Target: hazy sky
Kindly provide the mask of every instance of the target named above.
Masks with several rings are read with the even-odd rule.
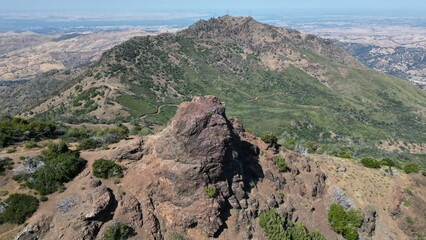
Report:
[[[256,11],[269,10],[303,9],[342,10],[361,12],[364,10],[389,11],[409,11],[426,12],[426,0],[208,0],[107,0],[0,0],[0,11],[5,12],[55,12],[59,11],[82,12],[119,12],[123,13],[130,12],[159,12],[206,11],[231,10],[229,11],[246,10]]]

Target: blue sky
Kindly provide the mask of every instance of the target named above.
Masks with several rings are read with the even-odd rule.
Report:
[[[0,11],[5,12],[67,12],[91,12],[95,13],[110,12],[130,13],[135,12],[181,12],[202,11],[206,12],[213,11],[224,11],[228,10],[232,11],[245,10],[257,11],[268,10],[288,10],[295,9],[332,10],[342,10],[360,12],[365,10],[386,11],[408,11],[426,12],[426,0],[357,0],[353,1],[347,0],[213,0],[210,1],[206,0],[0,0]]]

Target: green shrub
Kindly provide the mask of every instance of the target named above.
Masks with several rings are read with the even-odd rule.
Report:
[[[351,153],[350,153],[353,149],[346,147],[338,147],[331,150],[330,155],[342,158],[347,158],[347,159],[351,158]]]
[[[321,145],[315,142],[311,141],[308,142],[302,145],[308,149],[308,153],[314,153],[318,151],[316,150],[319,150],[321,146]]]
[[[213,198],[215,197],[217,192],[215,186],[213,185],[207,185],[204,189],[204,191],[207,197],[209,198]]]
[[[6,150],[6,153],[10,154],[8,153],[13,153],[17,151],[17,148],[14,146],[10,146],[12,147],[8,147]]]
[[[45,196],[41,196],[40,199],[41,202],[45,202],[49,199]]]
[[[291,150],[295,149],[295,148],[297,144],[296,140],[292,139],[287,139],[283,144],[284,147],[288,149],[293,149]]]
[[[93,139],[91,138],[87,138],[82,140],[81,141],[78,146],[77,149],[78,150],[83,150],[94,149],[98,147],[98,143]]]
[[[290,235],[285,231],[284,224],[285,222],[283,218],[277,213],[272,209],[264,211],[263,210],[260,214],[259,219],[259,224],[262,228],[263,229],[268,240],[283,240],[290,239]]]
[[[395,167],[396,165],[395,161],[389,158],[385,158],[381,160],[380,163],[380,164],[384,166]]]
[[[114,223],[114,224],[106,228],[104,235],[105,240],[127,240],[130,234],[131,228],[126,225],[122,223]]]
[[[420,170],[420,166],[416,163],[406,163],[403,170],[404,170],[404,172],[408,174],[413,173],[418,173]]]
[[[328,213],[328,219],[334,231],[340,234],[342,234],[345,239],[352,240],[356,240],[358,237],[357,228],[360,227],[363,221],[363,217],[361,213],[357,210],[351,209],[346,212],[343,207],[335,203],[330,206]]]
[[[90,136],[90,132],[88,129],[84,128],[68,128],[64,135],[61,137],[65,140],[70,141],[78,141],[89,137]]]
[[[97,159],[93,164],[93,175],[96,177],[105,179],[113,177],[122,177],[122,167],[114,162],[114,161],[102,159]]]
[[[20,142],[27,140],[34,139],[40,139],[54,136],[56,131],[57,127],[54,123],[49,122],[35,121],[29,121],[21,118],[7,117],[0,117],[0,147],[6,147],[15,143]]]
[[[42,157],[45,164],[44,166],[36,170],[36,172],[28,176],[24,176],[27,180],[27,185],[31,188],[36,189],[40,194],[44,195],[52,193],[57,191],[63,187],[63,184],[73,179],[82,170],[86,163],[86,161],[79,157],[78,153],[70,151],[65,143],[61,141],[58,143],[49,143],[46,150],[42,151]]]
[[[96,136],[101,136],[109,134],[116,134],[121,138],[127,138],[129,135],[129,129],[125,126],[121,124],[118,124],[116,128],[107,128],[97,131],[96,130],[93,134]]]
[[[282,157],[276,156],[277,157],[273,157],[272,160],[277,167],[279,171],[279,172],[283,172],[287,170],[287,165],[285,161]]]
[[[24,148],[29,149],[35,148],[38,147],[37,143],[33,140],[31,140],[29,141],[24,144]]]
[[[314,240],[326,240],[326,238],[319,232],[315,230],[309,235],[311,235],[311,239]]]
[[[370,158],[366,157],[368,158],[363,158],[361,161],[361,163],[364,167],[376,169],[380,168],[381,166],[380,162],[374,159]]]
[[[305,240],[311,239],[311,237],[309,233],[303,225],[304,224],[298,223],[296,223],[289,227],[288,231],[291,239],[303,240],[307,239]]]
[[[260,213],[259,220],[259,224],[263,229],[268,240],[325,240],[325,237],[317,231],[313,231],[312,233],[309,233],[302,223],[294,223],[290,222],[286,223],[285,219],[280,216],[275,210],[269,209]]]
[[[414,223],[414,221],[413,217],[409,216],[406,216],[406,219],[407,223],[412,224]]]
[[[0,224],[8,223],[15,224],[21,224],[37,210],[39,204],[38,199],[34,197],[29,195],[21,194],[11,194],[4,202],[7,207],[5,208],[4,212],[0,213]]]
[[[267,132],[269,133],[266,133],[261,136],[261,140],[266,143],[269,144],[276,144],[277,142],[277,138],[275,134],[271,132]]]
[[[11,159],[7,157],[4,157],[0,158],[0,174],[3,173],[6,169],[7,168],[12,164],[12,159]]]

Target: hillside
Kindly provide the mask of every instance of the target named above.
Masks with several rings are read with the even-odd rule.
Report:
[[[388,168],[368,169],[362,166],[356,161],[309,153],[302,149],[294,151],[264,141],[245,130],[239,119],[226,117],[224,104],[215,96],[205,96],[181,103],[169,124],[159,133],[143,137],[131,136],[118,143],[89,151],[71,152],[66,146],[50,145],[29,150],[19,147],[15,153],[5,153],[0,156],[12,162],[0,178],[2,193],[0,197],[0,239],[26,240],[31,239],[121,239],[171,239],[245,239],[278,240],[284,239],[307,240],[342,239],[341,235],[350,240],[363,239],[412,239],[423,236],[425,227],[426,177],[416,173],[406,174],[396,167],[389,173]],[[56,186],[53,178],[43,178],[43,170],[52,164],[48,157],[58,151],[57,162],[64,155],[78,156],[86,161],[85,166],[62,186]],[[36,212],[25,215],[19,224],[2,224],[16,219],[9,209],[17,206],[6,202],[15,193],[35,196],[41,201]],[[38,185],[32,185],[41,178],[41,185],[53,190],[44,194]],[[340,215],[333,215],[332,208],[341,209]],[[96,164],[100,161],[109,162],[109,167]],[[66,172],[60,167],[53,176]],[[28,205],[20,205],[21,213]],[[348,220],[341,217],[347,214]],[[28,176],[27,182],[21,180]]]
[[[341,48],[327,40],[295,31],[262,24],[251,18],[225,16],[220,18],[200,21],[187,29],[175,34],[163,34],[156,36],[136,37],[105,52],[99,61],[89,66],[83,74],[78,77],[79,83],[22,115],[28,117],[37,116],[42,118],[59,119],[71,122],[99,122],[126,121],[146,126],[163,125],[170,119],[176,109],[175,105],[194,96],[211,94],[218,96],[226,103],[231,103],[228,112],[237,117],[253,132],[259,134],[269,131],[276,132],[281,144],[290,147],[296,142],[303,143],[318,142],[326,146],[346,146],[341,151],[348,151],[352,156],[375,155],[382,157],[387,154],[401,159],[422,161],[424,154],[410,154],[410,148],[398,144],[404,142],[417,149],[423,149],[426,142],[426,94],[405,81],[364,67]],[[397,150],[393,152],[377,151],[375,146],[381,147],[384,141]]]

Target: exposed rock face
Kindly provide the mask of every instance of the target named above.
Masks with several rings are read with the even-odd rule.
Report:
[[[30,224],[25,227],[15,238],[15,240],[33,240],[40,239],[40,236],[43,236],[49,230],[51,222],[52,222],[52,217],[43,215],[40,217],[40,221],[36,224]]]
[[[147,188],[151,200],[157,208],[173,208],[171,227],[190,228],[196,226],[200,227],[209,236],[214,236],[224,223],[224,213],[228,211],[230,207],[241,208],[241,201],[247,198],[247,191],[251,188],[247,183],[258,180],[263,174],[256,165],[255,160],[257,155],[250,143],[242,143],[237,133],[225,115],[225,107],[216,97],[209,96],[205,97],[197,97],[191,102],[182,103],[169,126],[156,136],[154,141],[148,141],[146,147],[156,159],[152,164],[160,164],[155,179],[165,179],[160,182],[150,184]],[[209,185],[216,189],[216,197],[209,199],[203,190]]]
[[[29,227],[21,233],[20,240],[29,239],[59,239],[65,236],[72,239],[101,239],[106,228],[119,221],[130,227],[135,239],[170,239],[170,233],[176,233],[195,239],[210,237],[217,237],[221,239],[259,239],[263,236],[256,219],[261,211],[273,207],[290,221],[302,221],[309,229],[318,229],[324,214],[315,209],[326,209],[323,201],[326,190],[326,176],[317,164],[304,155],[290,151],[270,148],[255,136],[245,131],[238,119],[227,119],[224,105],[215,96],[195,97],[191,102],[181,103],[175,116],[167,127],[158,134],[145,137],[144,139],[135,138],[112,150],[102,151],[103,155],[87,154],[94,159],[104,157],[123,162],[128,167],[120,184],[116,184],[109,180],[99,180],[93,179],[88,168],[76,178],[78,182],[77,189],[67,188],[65,196],[55,202],[55,209],[46,216],[51,220],[48,224],[43,217],[36,216],[31,219]],[[289,169],[285,172],[279,172],[272,160],[276,155],[284,158]],[[214,190],[212,196],[206,193],[207,188]],[[336,237],[332,231],[328,236]]]
[[[119,147],[113,150],[108,154],[108,158],[120,161],[124,159],[131,160],[139,160],[142,158],[143,154],[143,150],[142,148],[143,144],[143,140],[139,139],[140,138],[136,138],[131,140],[130,140],[127,145]]]
[[[364,218],[362,226],[360,227],[361,239],[371,239],[371,238],[374,234],[376,227],[376,223],[377,213],[375,209],[371,206],[368,206],[364,212]]]

